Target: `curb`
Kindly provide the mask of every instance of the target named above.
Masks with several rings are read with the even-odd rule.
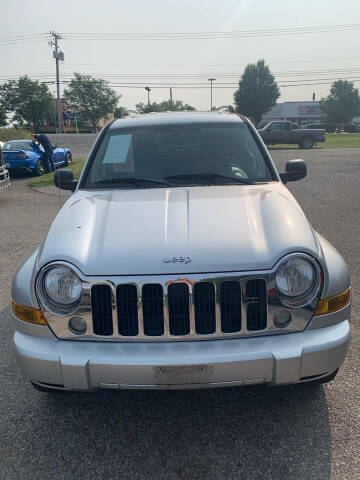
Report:
[[[52,186],[45,186],[43,187],[29,187],[33,190],[39,193],[44,194],[56,196],[59,196],[59,189],[56,188],[58,187]],[[63,196],[70,197],[72,193],[61,191],[61,196]]]

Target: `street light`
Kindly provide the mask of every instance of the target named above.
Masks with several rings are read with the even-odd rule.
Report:
[[[209,78],[208,81],[210,81],[210,86],[211,84],[210,89],[211,93],[210,98],[210,107],[211,107],[210,109],[211,111],[213,106],[212,95],[213,81],[217,80],[215,79],[217,78]]]
[[[147,91],[148,97],[148,106],[150,106],[150,94],[151,88],[148,86],[146,86],[145,89]]]

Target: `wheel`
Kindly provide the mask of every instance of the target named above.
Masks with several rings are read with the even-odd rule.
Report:
[[[300,147],[305,149],[309,149],[313,148],[313,147],[315,143],[314,138],[311,136],[305,136],[307,137],[303,137],[300,142]]]
[[[66,390],[59,389],[47,387],[45,385],[41,385],[36,383],[32,381],[30,381],[31,385],[37,390],[43,393],[59,394],[63,394],[66,393]]]
[[[46,169],[45,168],[42,160],[40,158],[37,162],[35,171],[35,175],[37,176],[41,176],[45,174],[46,173]]]
[[[70,152],[67,152],[65,158],[65,165],[68,166],[72,163],[72,156]]]

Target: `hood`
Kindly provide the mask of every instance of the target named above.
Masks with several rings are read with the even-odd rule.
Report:
[[[275,182],[262,185],[223,186],[159,189],[77,191],[65,204],[52,224],[38,259],[40,266],[55,260],[65,260],[75,265],[86,275],[135,275],[191,273],[269,269],[284,255],[293,251],[303,251],[318,257],[318,245],[312,229],[299,205],[283,184]],[[163,262],[168,257],[191,257],[191,263]]]

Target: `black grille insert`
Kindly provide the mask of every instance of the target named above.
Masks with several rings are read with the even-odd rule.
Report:
[[[195,330],[197,334],[209,334],[214,333],[216,329],[215,306],[215,286],[209,282],[199,282],[195,284],[193,291],[194,293],[195,321]]]
[[[169,320],[170,335],[187,335],[190,333],[189,298],[189,291],[187,283],[173,283],[168,286],[168,298]]]
[[[266,284],[265,280],[261,279],[255,279],[246,281],[246,291],[247,313],[247,329],[250,331],[262,330],[266,328],[267,324],[267,307]]]
[[[100,335],[107,336],[113,334],[112,311],[112,296],[111,289],[109,285],[94,285],[91,289],[92,319],[93,317],[93,330],[96,335]]]
[[[163,290],[161,285],[157,284],[145,284],[142,289],[143,320],[143,322],[145,335],[150,336],[160,336],[164,334],[163,300]]]
[[[116,296],[118,319],[118,326],[120,335],[127,336],[134,336],[138,335],[138,306],[137,289],[135,285],[127,284],[117,286]]]
[[[221,320],[221,328],[224,333],[231,333],[241,331],[241,284],[237,281],[223,281],[220,286],[220,298]]]

